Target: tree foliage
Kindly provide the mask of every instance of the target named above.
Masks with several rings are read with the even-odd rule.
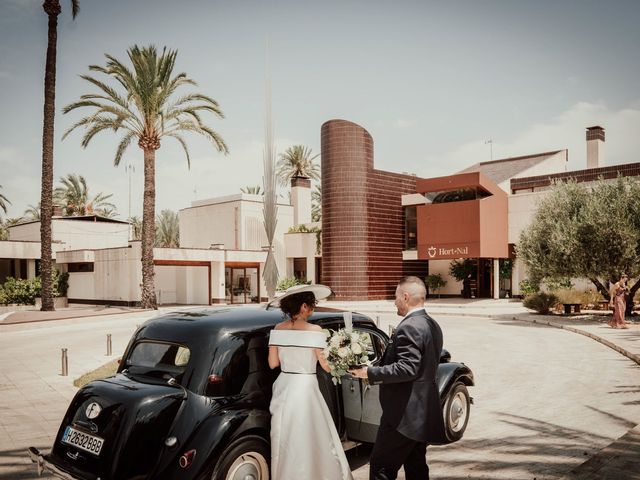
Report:
[[[82,175],[74,174],[70,174],[60,178],[60,186],[56,187],[53,194],[55,203],[62,206],[64,211],[65,216],[101,215],[110,218],[115,216],[115,205],[108,201],[112,196],[112,194],[105,195],[101,192],[92,197],[90,196],[88,186],[86,180]]]
[[[316,160],[320,154],[312,155],[312,149],[301,145],[295,145],[288,148],[284,153],[280,155],[280,159],[277,163],[276,168],[276,175],[279,181],[282,186],[287,186],[291,178],[296,177],[307,177],[316,180],[320,180],[320,169]]]
[[[89,75],[80,76],[97,89],[97,93],[83,94],[78,101],[65,107],[63,111],[67,113],[79,108],[92,110],[90,114],[81,119],[68,129],[63,138],[77,128],[84,128],[84,133],[81,143],[85,148],[99,132],[121,133],[114,160],[115,166],[119,165],[126,150],[134,142],[142,149],[144,157],[144,183],[141,243],[142,282],[141,303],[143,308],[157,308],[154,278],[153,247],[155,242],[155,172],[156,152],[161,146],[161,140],[169,137],[175,139],[184,151],[188,167],[190,163],[190,155],[184,133],[195,133],[205,137],[219,152],[228,153],[228,148],[221,136],[205,123],[204,115],[209,114],[222,119],[223,114],[217,102],[211,97],[198,93],[189,93],[178,95],[177,91],[183,87],[196,85],[195,81],[188,77],[186,73],[174,73],[177,51],[164,49],[159,53],[155,46],[141,47],[135,45],[127,51],[132,68],[111,55],[106,55],[106,66],[92,65],[88,69],[105,77],[111,83]]]
[[[567,278],[586,278],[592,281],[598,290],[605,298],[609,299],[608,282],[616,281],[622,272],[637,278],[640,273],[640,182],[632,178],[620,177],[614,181],[601,180],[590,185],[574,182],[556,183],[548,195],[540,203],[529,226],[521,232],[517,247],[518,255],[527,265],[530,280],[534,283],[545,282]],[[632,296],[640,286],[640,282],[636,281],[635,290],[631,291]]]
[[[170,210],[166,209],[161,211],[156,220],[156,228],[155,247],[174,248],[179,248],[179,221],[177,213]]]

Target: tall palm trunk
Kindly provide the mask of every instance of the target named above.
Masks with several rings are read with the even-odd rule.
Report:
[[[141,240],[142,256],[141,260],[142,266],[142,283],[141,304],[142,308],[148,308],[157,309],[157,302],[155,293],[154,276],[154,271],[153,248],[155,236],[155,149],[151,148],[144,148],[144,186],[143,209],[142,232]]]
[[[46,58],[44,89],[43,149],[42,154],[41,216],[41,266],[42,304],[41,311],[54,311],[52,276],[52,252],[51,246],[52,238],[51,227],[53,183],[53,154],[55,105],[56,61],[57,37],[57,18],[61,10],[60,5],[58,1],[45,0],[43,7],[48,16],[48,44]]]

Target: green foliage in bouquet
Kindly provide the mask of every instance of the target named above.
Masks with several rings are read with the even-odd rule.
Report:
[[[367,351],[370,339],[367,334],[362,334],[355,332],[349,332],[345,329],[340,329],[332,332],[327,346],[324,350],[324,354],[331,368],[332,382],[336,385],[341,383],[341,378],[348,373],[348,369],[356,366],[366,364],[369,360]]]

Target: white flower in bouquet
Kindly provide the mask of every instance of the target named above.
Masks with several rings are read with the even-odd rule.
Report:
[[[333,384],[337,384],[341,383],[341,377],[347,374],[348,370],[353,367],[360,365],[367,364],[369,360],[367,355],[368,335],[351,332],[347,332],[344,328],[336,331],[332,331],[331,336],[328,342],[328,346],[324,349],[324,353],[330,366]]]

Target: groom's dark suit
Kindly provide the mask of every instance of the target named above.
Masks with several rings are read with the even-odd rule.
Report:
[[[370,464],[370,479],[380,480],[395,479],[400,466],[404,465],[407,480],[428,480],[428,470],[425,457],[427,443],[440,443],[445,439],[443,415],[436,380],[436,372],[443,345],[443,338],[440,326],[421,308],[409,314],[401,321],[393,336],[379,366],[368,367],[367,374],[371,384],[380,384],[380,401],[383,413]]]

